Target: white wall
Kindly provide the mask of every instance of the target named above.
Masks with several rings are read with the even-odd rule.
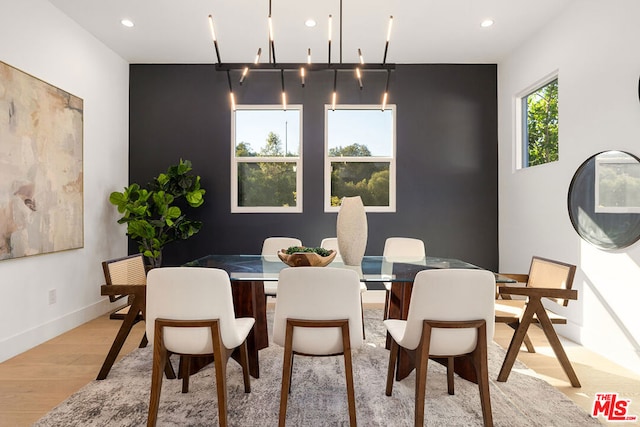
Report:
[[[635,371],[640,372],[640,242],[624,250],[610,251],[600,250],[581,240],[572,227],[567,211],[567,191],[574,172],[589,156],[605,150],[623,150],[640,156],[640,103],[638,96],[640,26],[637,19],[640,14],[640,2],[633,0],[579,0],[498,65],[499,121],[499,223],[500,272],[526,272],[533,254],[577,264],[578,268],[574,286],[579,291],[579,301],[570,303],[565,312],[571,321],[568,326],[558,328],[560,333]],[[515,138],[514,115],[515,95],[555,70],[559,71],[559,162],[520,170],[515,169]]]
[[[84,99],[84,248],[62,252],[0,261],[0,293],[3,303],[0,312],[0,362],[106,312],[109,308],[108,299],[100,296],[99,285],[104,282],[100,262],[105,259],[125,255],[127,250],[124,229],[116,224],[117,212],[108,202],[108,196],[111,191],[122,189],[128,183],[128,92],[129,70],[128,63],[103,45],[45,0],[0,0],[0,60],[77,96]],[[49,289],[57,289],[57,304],[48,305]]]

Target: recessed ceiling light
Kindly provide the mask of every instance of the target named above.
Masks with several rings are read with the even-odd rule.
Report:
[[[126,27],[128,27],[130,28],[134,26],[133,20],[132,22],[131,20],[126,18],[121,20],[121,24]]]
[[[312,28],[310,27],[315,27],[317,23],[316,22],[314,19],[307,19],[305,22],[305,24],[306,26]]]
[[[480,23],[481,27],[485,28],[490,27],[494,24],[494,21],[491,19],[486,19]]]

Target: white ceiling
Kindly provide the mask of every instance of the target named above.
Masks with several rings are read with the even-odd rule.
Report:
[[[382,63],[389,16],[393,14],[394,20],[387,61],[393,63],[496,63],[522,43],[532,37],[574,0],[343,0],[342,22],[343,32],[342,62],[357,62],[357,49],[361,48],[366,62]],[[269,0],[48,0],[54,5],[130,63],[215,63],[215,54],[209,33],[207,16],[213,14],[222,62],[252,62],[259,47],[263,50],[262,62],[267,62],[268,16]],[[328,15],[333,14],[333,29],[332,62],[339,62],[339,28],[340,0],[271,0],[277,62],[305,62],[307,48],[311,48],[314,62],[327,62]],[[496,22],[491,28],[480,28],[480,21],[492,18]],[[314,28],[308,28],[303,24],[307,18],[314,18],[319,24]],[[119,23],[125,17],[135,22],[134,28],[126,28]]]

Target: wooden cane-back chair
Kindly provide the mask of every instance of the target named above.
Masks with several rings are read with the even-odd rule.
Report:
[[[506,275],[525,283],[525,287],[503,286],[499,287],[499,293],[502,298],[496,301],[496,312],[495,321],[499,323],[505,323],[516,329],[497,381],[506,381],[521,345],[524,343],[529,352],[536,352],[527,335],[528,326],[532,323],[539,324],[543,330],[561,365],[574,387],[580,387],[580,383],[556,333],[553,324],[567,324],[567,318],[547,306],[542,305],[542,297],[552,301],[561,306],[567,307],[569,300],[577,299],[577,291],[571,290],[577,266],[571,264],[534,256],[531,263],[528,275]],[[526,299],[512,300],[511,295],[517,295]]]
[[[146,271],[144,263],[144,258],[142,254],[136,254],[125,257],[104,261],[102,264],[106,285],[146,285]],[[127,305],[118,309],[110,315],[110,319],[124,319],[130,307],[130,300]],[[126,296],[127,295],[109,295],[110,301],[114,302]],[[137,321],[142,320],[141,314],[137,319]]]

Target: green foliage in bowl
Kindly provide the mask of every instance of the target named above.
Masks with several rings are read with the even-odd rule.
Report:
[[[296,246],[292,246],[286,249],[285,253],[289,255],[296,253],[306,252],[315,253],[323,257],[329,256],[331,252],[329,250],[319,247],[311,248],[313,247]]]

